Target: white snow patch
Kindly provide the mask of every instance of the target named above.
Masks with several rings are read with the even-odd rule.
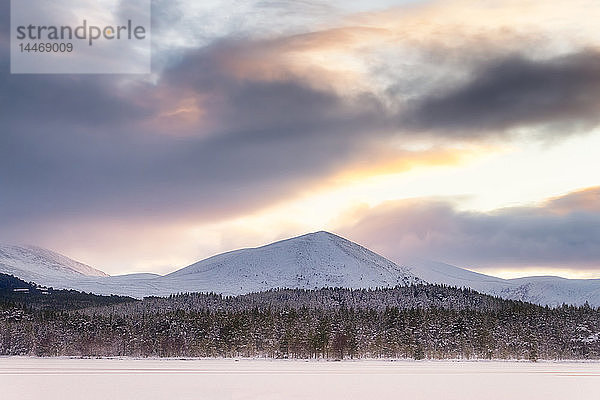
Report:
[[[3,398],[65,400],[176,399],[180,400],[203,399],[219,400],[224,399],[268,400],[291,399],[391,399],[404,398],[417,399],[480,400],[526,399],[530,400],[597,399],[597,390],[600,374],[597,363],[551,362],[528,363],[523,362],[384,361],[368,360],[335,362],[290,360],[261,360],[203,359],[199,360],[70,359],[0,358],[0,382]]]

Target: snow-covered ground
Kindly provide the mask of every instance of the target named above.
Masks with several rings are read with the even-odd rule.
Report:
[[[526,399],[530,400],[597,399],[600,382],[600,363],[545,362],[534,363],[524,362],[380,361],[369,360],[334,362],[317,361],[235,360],[212,359],[208,360],[192,360],[70,359],[0,358],[0,386],[3,399],[59,399],[63,400],[80,399],[93,400],[118,399],[172,399],[176,400],[197,399],[261,399],[325,399],[329,400],[372,399],[488,399]]]

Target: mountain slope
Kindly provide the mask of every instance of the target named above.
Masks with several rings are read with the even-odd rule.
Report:
[[[169,286],[198,291],[212,291],[228,294],[239,294],[267,290],[273,288],[293,288],[310,289],[327,287],[363,288],[390,287],[419,282],[409,271],[357,244],[333,234],[321,231],[273,243],[262,247],[238,250],[218,255],[196,263],[163,277],[161,281]]]
[[[229,295],[243,294],[277,288],[291,288],[310,289],[326,287],[363,288],[390,287],[422,282],[409,271],[357,244],[328,232],[316,232],[255,248],[243,249],[214,256],[164,276],[149,274],[134,274],[109,277],[98,271],[52,252],[47,252],[51,256],[41,257],[46,254],[42,249],[28,248],[10,249],[0,260],[0,271],[43,285],[64,289],[68,288],[105,295],[109,294],[124,295],[140,298],[147,296],[164,296],[185,292],[212,292]]]
[[[24,246],[4,245],[0,247],[0,273],[12,275],[27,281],[32,281],[38,284],[49,286],[67,280],[75,280],[86,277],[108,277],[108,275],[101,271],[52,251],[32,246]]]
[[[501,290],[489,291],[489,293],[505,298],[510,299],[522,300],[538,304],[554,306],[558,306],[564,304],[584,305],[586,302],[590,305],[596,307],[600,306],[600,279],[569,279],[553,276],[540,276],[538,277],[529,277],[506,280],[511,286],[503,287]]]
[[[415,275],[428,282],[460,287],[468,287],[480,292],[501,297],[506,299],[527,301],[536,304],[555,306],[566,304],[582,305],[587,302],[593,306],[600,306],[600,279],[568,279],[552,276],[539,276],[510,279],[504,279],[483,274],[439,262],[424,260],[417,260],[400,263],[400,265],[404,265]]]
[[[411,260],[395,263],[355,243],[327,232],[316,232],[255,248],[236,250],[211,257],[164,276],[152,274],[135,274],[110,277],[98,270],[53,252],[35,247],[0,246],[0,273],[11,274],[25,280],[60,289],[72,289],[99,294],[115,294],[141,298],[147,296],[163,296],[185,292],[211,292],[232,295],[268,290],[274,288],[310,289],[328,287],[361,288],[387,287],[424,282],[471,288],[480,292],[509,299],[526,301],[538,304],[555,306],[563,303],[581,305],[587,302],[593,306],[600,306],[600,280],[573,280],[555,277],[531,277],[508,280],[482,274],[439,262],[424,260]]]

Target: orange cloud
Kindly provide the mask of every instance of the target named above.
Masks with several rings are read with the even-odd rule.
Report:
[[[447,148],[439,147],[418,151],[413,151],[401,149],[390,149],[389,146],[381,148],[371,153],[367,157],[359,159],[344,166],[343,170],[333,176],[329,181],[340,182],[345,182],[356,181],[373,176],[403,173],[418,167],[443,166],[449,166],[458,165],[469,161],[483,154],[489,154],[493,149],[489,146],[474,146],[462,148]]]
[[[552,198],[546,201],[544,204],[547,209],[558,214],[568,214],[574,212],[600,212],[600,187],[590,187],[573,192],[566,195]]]

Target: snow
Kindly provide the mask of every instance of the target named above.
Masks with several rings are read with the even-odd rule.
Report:
[[[215,256],[184,268],[166,276],[163,281],[169,284],[173,282],[178,286],[200,288],[204,291],[214,291],[227,294],[237,294],[262,291],[277,287],[312,289],[326,287],[365,288],[388,287],[407,284],[419,281],[409,271],[359,245],[327,232],[317,232],[256,248],[239,250]]]
[[[34,282],[40,285],[51,286],[58,283],[60,285],[64,281],[69,281],[87,277],[108,277],[108,275],[101,271],[52,251],[33,246],[24,246],[4,245],[0,247],[0,273],[10,274],[26,281]]]
[[[530,363],[524,362],[389,361],[369,360],[336,362],[289,360],[252,360],[212,359],[208,360],[106,359],[72,359],[0,358],[0,382],[3,398],[72,400],[85,398],[89,400],[120,399],[176,399],[181,400],[194,399],[258,399],[262,400],[279,399],[393,399],[397,398],[463,400],[527,399],[531,400],[596,399],[600,374],[597,363],[549,362]]]
[[[559,306],[564,304],[584,305],[587,301],[590,306],[600,307],[600,279],[568,279],[551,276],[530,277],[511,279],[504,279],[478,273],[439,262],[424,260],[413,260],[406,262],[401,262],[400,265],[404,265],[415,275],[430,283],[437,283],[460,287],[468,287],[483,293],[489,294],[508,299],[520,300],[542,305]]]
[[[256,248],[244,249],[218,255],[191,265],[165,276],[146,274],[139,274],[105,277],[99,277],[47,274],[35,282],[56,288],[70,288],[100,294],[128,295],[139,298],[147,296],[166,296],[172,294],[186,292],[211,292],[233,295],[262,291],[274,288],[299,288],[310,289],[326,287],[363,288],[389,287],[423,282],[411,274],[408,269],[401,267],[361,246],[338,236],[325,232],[317,232]]]
[[[211,292],[234,295],[267,290],[278,287],[311,289],[325,287],[365,288],[384,287],[423,282],[436,283],[460,287],[469,287],[480,292],[507,298],[554,306],[566,304],[582,305],[586,302],[595,307],[600,306],[600,280],[574,280],[555,277],[532,277],[507,280],[474,272],[447,264],[426,260],[397,260],[393,262],[357,244],[333,234],[321,231],[281,241],[257,248],[242,249],[214,256],[164,276],[153,274],[137,274],[109,276],[100,271],[56,253],[35,247],[0,246],[0,272],[14,275],[24,280],[51,287],[73,289],[100,294],[126,295],[138,298],[149,296],[163,296],[185,292]]]

